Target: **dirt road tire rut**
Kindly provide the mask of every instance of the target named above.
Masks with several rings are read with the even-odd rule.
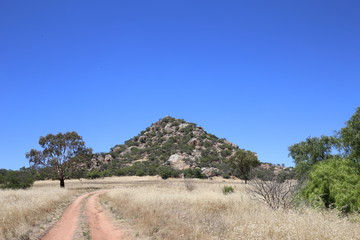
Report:
[[[77,198],[65,211],[61,218],[50,230],[41,240],[74,240],[77,231],[79,231],[80,226],[80,216],[83,215],[87,217],[87,222],[89,226],[89,230],[91,239],[96,240],[117,240],[122,239],[123,234],[112,222],[112,220],[106,215],[98,202],[99,195],[103,194],[107,191],[98,191],[85,194]],[[82,207],[84,203],[86,205]],[[81,211],[85,211],[84,213]]]

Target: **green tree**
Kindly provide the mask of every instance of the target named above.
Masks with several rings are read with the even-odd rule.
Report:
[[[236,152],[234,156],[229,159],[229,164],[233,169],[235,171],[239,173],[241,178],[245,179],[245,184],[246,184],[250,177],[250,173],[252,169],[258,166],[260,166],[260,162],[257,157],[255,153],[245,150],[241,149]]]
[[[356,111],[352,117],[346,122],[346,127],[342,128],[339,133],[341,140],[342,140],[343,148],[347,156],[352,160],[356,162],[360,162],[360,107],[358,107]]]
[[[299,177],[306,176],[308,172],[311,168],[311,166],[319,162],[333,157],[334,156],[332,152],[334,148],[339,147],[339,139],[329,136],[321,136],[320,138],[316,137],[308,137],[305,141],[301,141],[301,142],[293,145],[288,148],[290,153],[288,154],[294,159],[296,166],[296,171]]]
[[[337,159],[329,159],[315,165],[310,172],[307,185],[302,190],[302,196],[313,205],[318,207],[335,208],[343,212],[360,212],[360,173],[359,168],[355,166],[360,164],[344,159],[339,158]]]
[[[34,173],[31,169],[22,167],[20,170],[15,171],[11,170],[7,171],[2,180],[1,188],[22,189],[28,188],[32,186],[35,180]]]
[[[75,171],[85,166],[87,160],[91,158],[92,153],[92,149],[86,147],[82,137],[75,132],[67,132],[65,133],[59,133],[55,135],[49,134],[44,137],[40,137],[39,144],[43,149],[42,152],[31,148],[30,152],[26,153],[26,158],[28,158],[30,163],[37,167],[45,167],[55,175],[60,181],[60,187],[65,187],[65,179],[69,176],[71,172]]]

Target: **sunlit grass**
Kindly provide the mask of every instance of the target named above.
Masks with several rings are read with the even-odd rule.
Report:
[[[0,190],[0,239],[26,239],[35,234],[35,231],[46,231],[44,224],[52,220],[51,218],[56,215],[56,210],[64,208],[63,204],[65,204],[71,200],[75,196],[75,192],[64,189],[48,187],[42,188],[35,188],[27,190]]]
[[[112,190],[102,197],[102,201],[108,205],[117,216],[134,223],[141,232],[152,239],[286,239],[360,239],[360,223],[346,218],[340,218],[337,212],[324,212],[308,209],[284,211],[280,210],[275,211],[260,203],[250,199],[244,190],[244,184],[234,184],[235,193],[226,195],[222,194],[223,183],[212,184],[199,181],[194,181],[195,189],[187,192],[185,185],[178,182],[167,184],[147,186],[127,187]]]
[[[320,211],[304,208],[300,210],[274,211],[261,203],[251,200],[245,190],[245,186],[242,181],[217,179],[211,180],[193,180],[173,179],[163,180],[159,177],[111,177],[102,179],[88,180],[66,180],[66,189],[60,189],[58,181],[39,181],[35,183],[33,188],[26,190],[0,190],[0,239],[37,239],[55,222],[72,199],[83,193],[100,189],[109,189],[108,193],[101,196],[101,201],[112,211],[116,218],[131,225],[131,229],[141,236],[152,239],[317,239],[360,239],[360,229],[359,214],[341,218],[337,212]],[[234,193],[223,195],[223,186],[230,186],[234,188]]]

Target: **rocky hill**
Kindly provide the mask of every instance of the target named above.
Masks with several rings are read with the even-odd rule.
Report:
[[[212,134],[208,133],[202,128],[193,123],[187,122],[181,119],[176,119],[169,116],[166,116],[123,144],[114,146],[109,153],[98,154],[93,160],[93,167],[99,167],[109,163],[113,167],[119,168],[132,165],[138,163],[150,164],[160,166],[169,166],[177,170],[200,168],[205,175],[210,176],[216,174],[230,171],[225,161],[230,157],[240,148],[238,146],[224,139],[220,139]]]
[[[112,174],[123,175],[139,175],[143,174],[150,175],[159,173],[159,168],[169,168],[179,172],[187,172],[195,170],[204,176],[209,177],[219,175],[226,177],[233,174],[232,170],[228,165],[228,159],[233,156],[239,147],[225,139],[221,139],[212,134],[208,133],[202,128],[193,123],[187,122],[181,119],[176,119],[169,116],[166,116],[123,144],[117,145],[112,148],[110,152],[96,154],[92,160],[90,169],[107,170],[112,170]],[[258,169],[258,173],[263,176],[271,176],[279,174],[281,168],[270,164],[262,164]]]

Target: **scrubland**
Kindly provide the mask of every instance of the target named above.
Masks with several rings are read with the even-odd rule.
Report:
[[[65,182],[67,189],[59,189],[59,181],[40,181],[35,183],[32,189],[24,190],[0,190],[0,239],[36,239],[47,231],[58,218],[67,205],[77,196],[83,193],[103,189],[108,189],[107,193],[101,195],[100,201],[112,214],[120,224],[127,223],[133,233],[134,239],[277,239],[360,239],[360,223],[358,215],[351,215],[347,217],[340,217],[338,212],[314,210],[304,207],[299,209],[281,210],[272,210],[265,205],[250,198],[242,181],[217,179],[211,180],[193,180],[173,179],[163,180],[157,177],[113,177],[104,179],[88,180],[69,180]],[[224,186],[232,186],[235,190],[233,194],[224,195],[222,191]]]
[[[346,218],[340,218],[337,212],[319,211],[306,208],[295,210],[273,210],[262,204],[249,198],[245,190],[245,185],[237,181],[224,183],[223,182],[194,180],[190,183],[194,189],[190,192],[182,180],[148,186],[137,185],[121,187],[113,190],[102,196],[102,202],[110,208],[117,217],[129,221],[136,226],[137,234],[154,239],[345,239],[360,239],[360,223],[356,217]],[[235,189],[235,193],[227,195],[222,194],[222,186],[231,184]]]

